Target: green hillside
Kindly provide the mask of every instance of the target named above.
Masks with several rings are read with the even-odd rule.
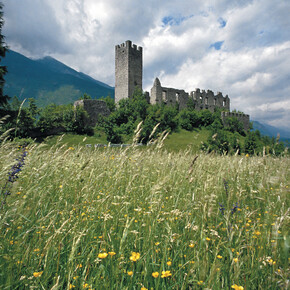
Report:
[[[37,102],[38,106],[44,106],[51,103],[60,104],[65,104],[72,103],[85,93],[94,98],[99,98],[109,96],[114,97],[114,88],[96,80],[82,73],[76,71],[56,60],[50,57],[46,57],[38,60],[33,60],[13,51],[11,49],[3,60],[3,65],[7,66],[8,72],[5,77],[6,84],[5,82],[4,92],[11,97],[16,96],[21,100],[28,98],[35,98]]]

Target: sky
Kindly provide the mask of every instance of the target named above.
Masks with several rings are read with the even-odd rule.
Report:
[[[235,109],[250,114],[250,118],[268,124],[290,130],[290,0],[149,0],[145,1],[135,0],[2,0],[5,24],[2,31],[10,48],[31,58],[40,58],[46,56],[51,56],[71,67],[109,85],[114,86],[115,62],[115,46],[129,40],[143,48],[143,89],[149,92],[156,77],[160,79],[162,86],[180,89],[190,92],[198,88],[222,93],[229,96],[231,101],[231,110]]]

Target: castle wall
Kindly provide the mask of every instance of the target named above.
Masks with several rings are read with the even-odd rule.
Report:
[[[221,118],[224,125],[225,126],[227,126],[227,118],[234,117],[238,119],[243,125],[244,126],[244,130],[248,131],[250,128],[250,120],[249,115],[240,113],[228,112],[222,112],[221,114]]]
[[[106,102],[102,100],[94,100],[86,99],[84,100],[79,100],[74,103],[75,108],[76,107],[79,106],[83,107],[86,112],[87,112],[89,116],[88,125],[93,126],[95,126],[97,122],[99,115],[106,116],[106,117],[110,115],[110,111],[107,106]]]
[[[215,94],[210,90],[205,91],[205,90],[199,91],[201,90],[197,88],[196,90],[190,93],[190,97],[191,95],[195,104],[195,109],[198,110],[207,109],[213,112],[216,107],[221,108],[225,110],[230,110],[230,100],[228,96],[223,97],[222,93],[218,91],[217,95],[213,95]]]
[[[158,104],[164,103],[168,105],[176,105],[178,102],[180,109],[186,108],[187,103],[188,99],[188,93],[187,93],[183,90],[176,89],[172,88],[162,87],[160,82],[158,78],[156,78],[154,82],[153,86],[151,90],[151,103],[153,104],[160,103]]]
[[[191,97],[195,105],[195,110],[209,109],[212,113],[216,107],[221,108],[225,110],[230,110],[230,100],[228,96],[223,97],[222,93],[218,92],[216,96],[211,90],[204,90],[200,91],[198,88],[194,91],[189,94],[183,90],[171,88],[162,87],[159,79],[157,77],[154,82],[153,86],[151,90],[151,103],[153,104],[157,103],[161,104],[162,103],[174,105],[177,101],[179,104],[179,109],[181,110],[187,108],[187,103]]]
[[[136,87],[140,88],[142,91],[142,73],[143,69],[142,56],[142,47],[137,47],[136,45],[132,45],[132,42],[128,40],[124,43],[120,45],[115,45],[115,103],[122,99],[132,96]]]

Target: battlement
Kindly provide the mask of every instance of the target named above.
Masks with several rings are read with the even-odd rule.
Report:
[[[222,120],[224,125],[226,126],[228,125],[227,120],[229,118],[236,118],[237,120],[243,124],[244,130],[246,130],[246,131],[250,129],[250,116],[247,114],[240,113],[236,112],[221,112],[221,118]]]
[[[126,42],[119,45],[117,45],[116,44],[115,49],[118,50],[122,48],[125,49],[123,48],[131,49],[137,51],[142,52],[142,47],[140,46],[135,45],[137,44],[132,44],[132,41],[128,40]]]

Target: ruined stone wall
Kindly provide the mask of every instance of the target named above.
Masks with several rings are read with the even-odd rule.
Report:
[[[195,105],[196,110],[207,109],[214,113],[214,109],[217,107],[221,108],[225,110],[230,110],[230,100],[228,96],[223,97],[222,93],[218,92],[216,96],[211,90],[204,91],[206,90],[201,91],[197,89],[189,94],[183,90],[171,88],[162,87],[159,79],[157,77],[154,82],[153,86],[151,90],[151,104],[159,103],[174,104],[179,103],[179,108],[182,109],[186,108],[190,97],[192,99]]]
[[[176,105],[178,102],[180,109],[186,108],[187,102],[189,97],[187,93],[183,90],[176,89],[172,88],[162,87],[160,82],[158,78],[156,78],[154,82],[154,84],[151,90],[151,102],[152,104],[159,103],[159,104],[164,103],[168,105]]]
[[[138,47],[130,41],[129,40],[124,43],[120,45],[115,45],[115,103],[124,98],[127,98],[132,96],[136,87],[140,88],[142,91],[142,73],[143,69],[142,56],[142,47]]]
[[[228,112],[222,112],[221,114],[221,118],[223,122],[224,126],[227,126],[227,118],[231,117],[235,117],[236,118],[243,124],[245,132],[246,130],[247,132],[250,128],[250,119],[249,115],[240,113]]]
[[[195,109],[198,110],[207,109],[213,112],[216,107],[221,108],[225,110],[230,110],[230,100],[228,96],[223,97],[222,93],[218,91],[217,95],[213,95],[215,94],[210,90],[205,91],[205,90],[199,91],[201,90],[197,88],[196,90],[190,93],[191,98],[192,97],[195,104]]]
[[[89,116],[88,125],[95,127],[93,126],[95,126],[98,119],[99,115],[105,116],[109,116],[110,115],[110,111],[107,106],[106,102],[102,100],[94,100],[87,99],[83,100],[79,100],[74,103],[75,108],[76,107],[79,106],[83,107],[86,112],[87,112]]]

